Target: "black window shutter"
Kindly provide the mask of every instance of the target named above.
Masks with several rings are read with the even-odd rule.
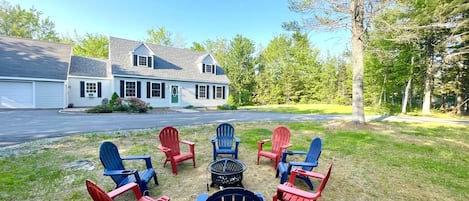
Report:
[[[161,83],[161,98],[163,98],[164,100],[165,96],[165,83],[163,83],[165,82]]]
[[[209,99],[209,89],[210,89],[208,84],[206,87],[206,98]]]
[[[216,99],[216,88],[214,84],[213,89],[213,99]]]
[[[147,82],[147,98],[151,98],[151,83],[149,82]]]
[[[137,97],[140,98],[141,98],[141,82],[139,81],[137,81]]]
[[[152,58],[150,55],[147,60],[148,60],[148,67],[152,67]]]
[[[137,66],[138,62],[137,64],[138,60],[138,56],[137,55],[133,55],[133,65],[136,66]]]
[[[80,81],[80,97],[85,97],[85,82],[84,81]]]
[[[125,88],[123,87],[125,87],[124,82],[125,84],[124,80],[121,80],[120,83],[120,97],[124,98],[122,97],[124,97]]]
[[[222,96],[224,96],[221,98],[225,99],[225,86],[223,86],[222,92],[223,92]]]
[[[98,82],[97,85],[97,96],[100,97],[102,96],[102,92],[101,89],[102,91],[102,86],[101,82]]]
[[[203,64],[202,67],[202,69],[203,67],[202,72],[205,73],[205,64]]]
[[[198,99],[198,86],[196,83],[195,88],[195,98]]]
[[[215,74],[215,65],[212,65],[212,74]]]

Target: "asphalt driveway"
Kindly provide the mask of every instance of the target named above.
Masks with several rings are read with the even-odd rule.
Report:
[[[193,112],[171,112],[157,113],[135,114],[121,113],[99,114],[90,114],[78,112],[60,112],[57,110],[0,110],[0,147],[4,147],[44,138],[59,137],[82,133],[89,133],[94,132],[154,128],[160,128],[170,125],[174,126],[189,125],[216,124],[223,122],[246,122],[269,121],[321,121],[344,120],[351,120],[351,115],[331,115],[309,114],[290,114],[248,111],[215,111]],[[469,125],[468,121],[433,119],[429,118],[425,119],[409,117],[405,120],[398,117],[367,116],[367,121],[374,120],[405,121],[447,121],[453,123],[460,123]]]

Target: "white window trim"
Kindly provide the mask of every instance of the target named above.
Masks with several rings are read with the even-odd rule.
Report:
[[[124,80],[124,97],[137,97],[137,81],[135,80]],[[134,84],[135,88],[135,96],[127,96],[127,84],[128,82],[133,82],[135,85]]]
[[[137,55],[137,66],[141,66],[148,67],[148,56],[142,55]],[[142,65],[140,64],[141,58],[144,58],[145,65]]]
[[[160,98],[162,98],[162,92],[163,94],[162,90],[163,91],[162,87],[162,83],[160,82],[150,82],[150,90],[151,98],[155,97]],[[160,95],[158,96],[153,96],[153,89],[154,91],[153,87],[153,84],[158,84],[160,87],[159,92],[160,90]]]
[[[215,86],[215,92],[212,93],[215,93],[215,99],[223,99],[223,86]],[[218,92],[217,94],[219,87],[220,89],[220,97],[218,97]]]
[[[212,72],[213,74],[212,69],[214,65],[212,64],[205,64],[205,70],[204,68],[205,73],[209,73],[212,74]],[[210,68],[206,68],[209,66],[210,66]],[[206,70],[209,69],[209,71]]]
[[[207,86],[205,85],[199,85],[198,88],[199,86],[198,93],[198,98],[201,99],[207,99]],[[201,93],[202,90],[201,91],[202,86],[204,88],[204,92],[205,93]],[[202,98],[201,94],[203,95],[203,96]]]
[[[98,86],[97,82],[87,81],[85,81],[85,87],[84,85],[85,89],[84,89],[85,91],[85,97],[97,97]],[[88,90],[87,85],[90,84],[94,84],[95,86],[95,92],[88,92]]]

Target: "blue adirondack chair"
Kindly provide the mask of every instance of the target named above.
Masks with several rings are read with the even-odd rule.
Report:
[[[240,140],[240,139],[234,136],[234,128],[231,124],[227,123],[221,123],[216,129],[216,136],[215,136],[211,138],[211,142],[213,146],[213,160],[217,160],[216,159],[219,154],[227,154],[232,155],[236,160],[238,157],[238,147]]]
[[[280,181],[280,185],[287,181],[287,178],[291,171],[293,167],[299,167],[306,171],[312,171],[313,168],[318,166],[318,160],[321,154],[322,150],[322,140],[317,136],[311,143],[308,152],[300,151],[286,151],[282,153],[282,157],[281,162],[278,163],[276,177],[281,176]],[[287,162],[287,156],[295,154],[307,155],[304,162],[291,161]],[[311,190],[313,190],[313,185],[308,177],[297,175],[297,178],[304,180]]]
[[[254,193],[246,189],[238,187],[229,187],[215,193],[210,196],[207,194],[199,194],[197,197],[197,201],[263,201],[265,200],[262,194],[258,193]]]
[[[156,185],[158,184],[156,173],[152,166],[151,160],[150,156],[130,156],[123,158],[121,158],[116,145],[111,142],[107,141],[101,144],[100,149],[100,159],[104,167],[104,176],[110,176],[116,184],[116,189],[129,183],[133,182],[137,183],[141,190],[142,194],[147,195],[148,189],[147,185],[153,177]],[[144,160],[146,165],[146,169],[142,171],[137,171],[136,169],[130,170],[126,170],[123,163],[123,160]]]

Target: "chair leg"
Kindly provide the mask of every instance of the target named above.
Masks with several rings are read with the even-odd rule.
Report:
[[[195,155],[192,159],[193,163],[193,167],[195,168],[196,166],[195,159]]]
[[[257,165],[259,165],[259,161],[260,157],[258,153],[257,160]]]
[[[154,176],[153,175],[155,185],[159,185],[156,174],[156,172]]]
[[[314,190],[314,187],[311,181],[308,177],[300,177],[301,179],[305,181],[305,182],[308,186],[310,190]]]

